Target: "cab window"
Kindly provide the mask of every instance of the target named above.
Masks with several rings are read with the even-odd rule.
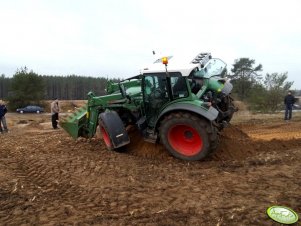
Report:
[[[171,76],[171,84],[173,99],[181,98],[186,97],[189,95],[188,91],[185,77],[184,77],[177,75],[175,76]]]

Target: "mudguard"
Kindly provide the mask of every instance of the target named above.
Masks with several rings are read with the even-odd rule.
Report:
[[[165,108],[160,114],[157,119],[155,127],[157,127],[157,124],[165,114],[166,114],[173,111],[186,111],[193,112],[199,115],[204,117],[210,121],[212,121],[216,119],[218,115],[219,112],[213,107],[211,107],[207,110],[206,110],[202,108],[191,104],[183,103],[175,103],[177,104],[173,104]]]
[[[110,138],[114,148],[118,148],[130,143],[130,140],[127,132],[121,119],[117,113],[118,112],[112,111],[107,111],[109,112],[104,112],[99,115],[99,119],[101,120],[105,127],[106,131],[108,134]]]

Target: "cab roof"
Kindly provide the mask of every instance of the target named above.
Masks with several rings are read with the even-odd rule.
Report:
[[[197,68],[201,69],[202,64],[204,66],[211,58],[211,54],[209,53],[201,53],[196,56],[196,57],[188,59],[184,59],[180,57],[168,56],[168,61],[167,70],[170,72],[179,72],[184,76],[188,76],[191,72],[193,70]],[[152,64],[141,71],[142,74],[149,73],[165,72],[166,70],[165,66],[162,62],[162,58],[159,58]]]

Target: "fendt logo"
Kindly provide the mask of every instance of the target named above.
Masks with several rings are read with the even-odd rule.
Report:
[[[297,222],[298,220],[298,215],[291,209],[287,207],[279,206],[272,206],[267,209],[267,213],[269,217],[273,219],[275,221],[284,224],[292,224]]]

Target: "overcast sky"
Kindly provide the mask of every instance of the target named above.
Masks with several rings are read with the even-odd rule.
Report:
[[[183,1],[167,0],[26,0],[0,0],[0,73],[11,77],[18,68],[25,66],[39,74],[48,75],[70,75],[126,77],[136,75],[146,65],[153,62],[154,58],[151,51],[155,50],[158,58],[159,54],[176,55],[187,55],[192,59],[198,52],[211,52],[213,56],[224,60],[228,65],[228,71],[232,68],[234,60],[243,57],[248,57],[263,65],[263,74],[276,72],[280,73],[288,72],[288,81],[294,81],[293,88],[301,90],[301,0],[276,0],[272,1],[258,0],[247,1],[239,0],[187,0]]]

